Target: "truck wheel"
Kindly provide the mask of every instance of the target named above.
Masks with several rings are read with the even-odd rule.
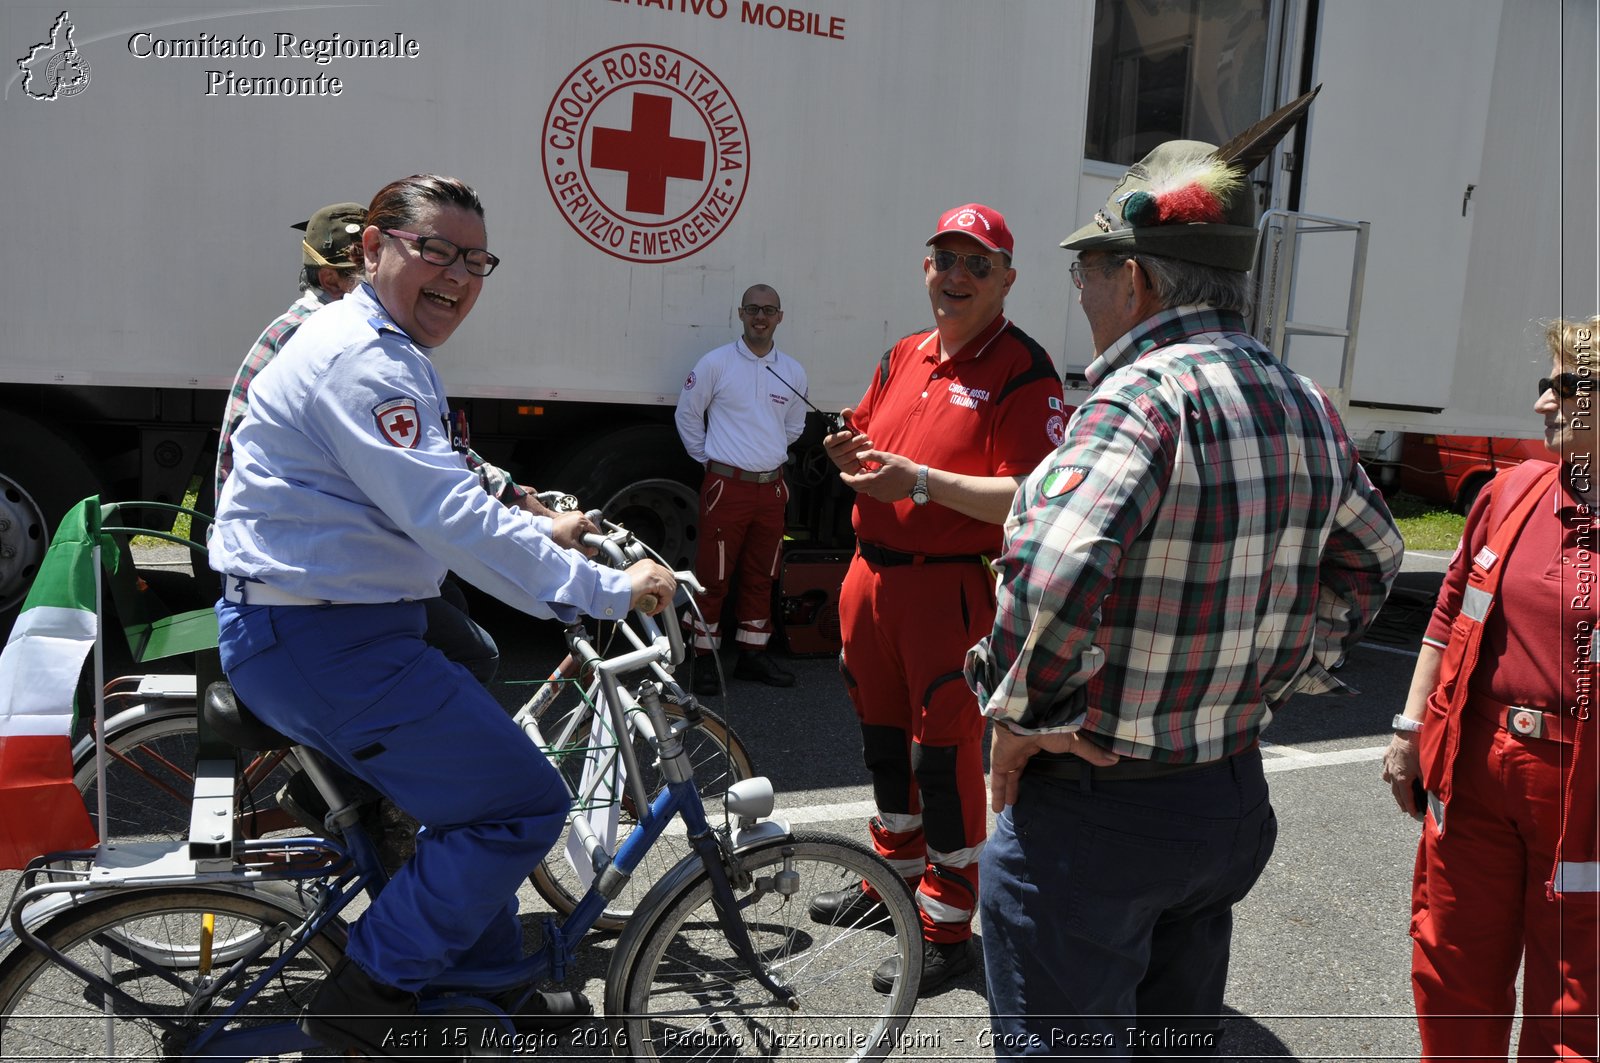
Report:
[[[1456,503],[1456,510],[1463,515],[1469,513],[1479,494],[1492,477],[1492,474],[1481,474],[1471,478],[1464,483],[1459,492]]]
[[[0,643],[7,637],[60,518],[76,503],[101,491],[99,478],[76,446],[69,439],[14,411],[0,411],[0,455],[6,456],[6,468],[0,471]]]
[[[702,471],[684,452],[674,427],[667,425],[639,425],[614,432],[582,447],[565,464],[550,484],[536,483],[539,489],[558,489],[575,495],[586,509],[601,508],[606,518],[622,525],[662,555],[675,571],[694,568],[698,515],[698,489]]]

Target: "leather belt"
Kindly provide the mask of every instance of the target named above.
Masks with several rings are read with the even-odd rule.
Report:
[[[1107,767],[1097,767],[1082,759],[1068,754],[1055,755],[1041,753],[1029,758],[1023,774],[1031,774],[1062,781],[1080,781],[1087,778],[1093,781],[1115,781],[1151,779],[1182,774],[1224,763],[1227,760],[1192,763],[1171,763],[1125,758]]]
[[[252,579],[228,575],[222,577],[222,595],[225,600],[237,604],[257,606],[319,606],[337,604],[329,600],[306,597],[275,589]]]
[[[708,471],[723,477],[762,484],[774,482],[782,477],[783,472],[782,468],[761,472],[749,471],[715,461],[707,461],[707,467]]]
[[[858,541],[858,554],[870,564],[880,567],[890,567],[919,564],[985,563],[986,559],[980,554],[940,555],[919,554],[897,551],[866,541]]]
[[[1581,721],[1558,712],[1547,711],[1538,707],[1510,705],[1475,694],[1469,695],[1467,708],[1475,715],[1496,725],[1514,736],[1525,739],[1541,739],[1570,744],[1574,742],[1578,725]]]

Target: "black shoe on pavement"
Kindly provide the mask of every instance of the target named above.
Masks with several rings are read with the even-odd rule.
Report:
[[[860,926],[877,928],[892,933],[894,928],[887,910],[880,901],[866,894],[862,884],[858,882],[849,888],[818,894],[811,902],[807,912],[814,923],[840,927]]]
[[[416,995],[375,981],[347,957],[342,957],[325,978],[298,1021],[302,1031],[331,1048],[377,1058],[430,1058],[439,1056],[445,1024],[431,1021],[445,1016],[418,1016]],[[439,1044],[430,1044],[438,1034]]]
[[[795,682],[795,675],[783,668],[766,652],[748,652],[740,654],[733,673],[736,678],[761,682],[772,687],[792,687]]]
[[[716,696],[722,692],[717,670],[717,663],[710,655],[696,657],[692,685],[692,692],[697,696]]]
[[[517,1030],[526,1033],[561,1030],[575,1025],[593,1014],[592,1005],[580,991],[536,991],[518,1006],[517,1002],[523,990],[515,990],[501,995],[495,1002],[507,1012]]]
[[[919,997],[932,995],[952,980],[975,969],[976,965],[975,952],[970,938],[959,942],[945,943],[923,942],[924,952],[922,976],[918,993]],[[871,980],[874,990],[887,995],[892,991],[901,971],[901,957],[895,956],[884,961],[874,972]]]

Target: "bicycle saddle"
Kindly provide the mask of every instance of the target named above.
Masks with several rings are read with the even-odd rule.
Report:
[[[281,734],[257,718],[239,698],[227,681],[217,681],[208,686],[203,705],[204,720],[215,735],[234,746],[255,751],[287,749],[295,745],[294,740]]]

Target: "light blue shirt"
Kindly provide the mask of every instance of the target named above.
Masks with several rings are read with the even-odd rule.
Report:
[[[234,468],[223,489],[209,543],[210,565],[220,573],[254,579],[278,591],[337,602],[380,603],[436,597],[447,569],[528,614],[571,621],[580,613],[598,617],[622,617],[632,600],[628,577],[551,541],[552,522],[491,499],[450,442],[446,393],[428,356],[391,319],[368,285],[311,316],[251,385],[248,413],[234,436]]]

